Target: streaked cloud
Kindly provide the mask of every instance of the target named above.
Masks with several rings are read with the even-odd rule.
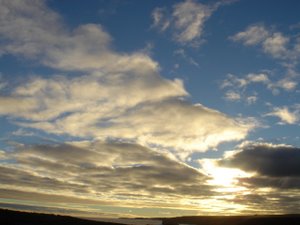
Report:
[[[15,190],[15,192],[29,192],[31,196],[36,196],[36,201],[43,201],[48,197],[53,195],[53,199],[48,202],[72,202],[92,204],[100,203],[113,205],[117,203],[121,206],[126,206],[144,204],[148,202],[148,207],[158,205],[161,198],[168,199],[167,204],[177,206],[176,201],[184,196],[187,198],[200,198],[211,193],[208,186],[205,184],[206,176],[197,170],[175,160],[166,155],[140,145],[116,142],[86,142],[74,142],[66,144],[21,146],[12,152],[5,152],[6,156],[7,162],[1,164],[1,187],[10,190]],[[2,192],[2,197],[8,197],[8,193]],[[24,199],[24,194],[20,193],[20,199]],[[18,163],[10,163],[15,160]]]

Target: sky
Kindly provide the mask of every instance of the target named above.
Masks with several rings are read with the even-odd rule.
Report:
[[[210,0],[160,0],[88,0],[0,0],[0,207],[14,209],[95,217],[165,217],[187,215],[231,215],[299,213],[300,207],[300,78],[300,0]]]

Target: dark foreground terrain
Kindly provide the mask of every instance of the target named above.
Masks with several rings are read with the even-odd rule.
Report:
[[[267,216],[200,216],[184,217],[170,218],[166,218],[160,219],[163,225],[228,225],[300,225],[300,214],[298,215],[289,215]],[[0,209],[0,224],[3,225],[122,225],[119,223],[99,222],[81,219],[67,216],[63,216],[46,214],[36,213],[22,212],[3,209]]]
[[[36,213],[22,212],[3,209],[0,209],[0,224],[3,225],[122,225],[117,223],[99,222],[86,220],[67,216],[63,216],[46,214]]]
[[[199,216],[187,217],[169,218],[163,220],[163,225],[176,225],[180,224],[193,225],[300,225],[300,214],[299,215],[295,215],[261,216]]]

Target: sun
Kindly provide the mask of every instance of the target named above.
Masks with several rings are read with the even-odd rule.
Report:
[[[238,169],[232,169],[228,168],[218,167],[219,168],[214,168],[214,170],[210,172],[210,174],[212,178],[210,182],[215,185],[220,186],[228,187],[236,185],[238,181],[238,178],[244,177],[246,176],[245,172]]]
[[[241,178],[247,177],[251,176],[247,173],[239,169],[231,168],[220,167],[216,165],[216,163],[212,160],[204,160],[206,161],[202,164],[205,172],[209,178],[208,183],[209,185],[213,185],[217,187],[231,188],[239,186],[238,185],[238,179]]]

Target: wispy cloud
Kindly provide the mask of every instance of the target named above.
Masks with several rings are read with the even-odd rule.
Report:
[[[185,1],[175,4],[170,13],[169,9],[163,8],[157,8],[152,12],[153,24],[152,26],[159,29],[162,33],[168,29],[172,31],[173,37],[174,40],[182,44],[188,44],[194,46],[199,46],[203,40],[204,29],[205,23],[210,17],[214,11],[221,6],[234,2],[235,1],[221,1],[214,4],[208,5],[203,4],[194,0],[185,0]]]
[[[178,49],[174,51],[174,55],[178,55],[179,56],[185,60],[190,64],[194,66],[199,67],[199,63],[193,58],[191,56],[187,55],[186,51],[183,49]]]
[[[248,46],[261,46],[264,52],[275,58],[286,60],[294,60],[299,57],[299,53],[297,50],[297,45],[294,45],[294,47],[290,47],[291,38],[287,36],[280,32],[275,31],[267,28],[261,24],[256,25],[251,25],[244,31],[239,32],[230,38],[234,41],[238,42],[242,42],[244,44]]]
[[[235,41],[239,41],[249,46],[254,45],[261,45],[264,52],[275,58],[284,59],[293,59],[298,56],[296,47],[298,46],[296,44],[294,48],[289,48],[290,41],[290,37],[287,36],[280,32],[276,32],[269,29],[262,25],[253,25],[249,27],[244,31],[240,32],[230,38]]]
[[[291,111],[288,107],[284,106],[286,107],[275,107],[271,110],[273,111],[264,115],[267,116],[269,116],[278,117],[281,121],[282,124],[294,124],[298,122],[300,118],[300,108],[298,105],[295,110]]]
[[[225,90],[225,94],[224,99],[231,101],[241,101],[252,104],[256,102],[259,97],[257,91],[250,93],[251,86],[259,84],[264,86],[266,89],[271,91],[273,95],[278,95],[282,90],[290,92],[296,89],[298,84],[296,81],[288,77],[282,78],[276,81],[271,80],[270,74],[266,72],[261,72],[259,73],[250,73],[243,76],[237,76],[233,74],[228,74],[224,80],[220,84],[221,89]]]
[[[200,37],[203,33],[203,29],[205,21],[210,17],[213,11],[211,7],[196,2],[191,0],[187,0],[187,1],[174,5],[172,16],[174,20],[174,26],[177,32],[175,35],[176,40],[182,43],[190,42]]]

